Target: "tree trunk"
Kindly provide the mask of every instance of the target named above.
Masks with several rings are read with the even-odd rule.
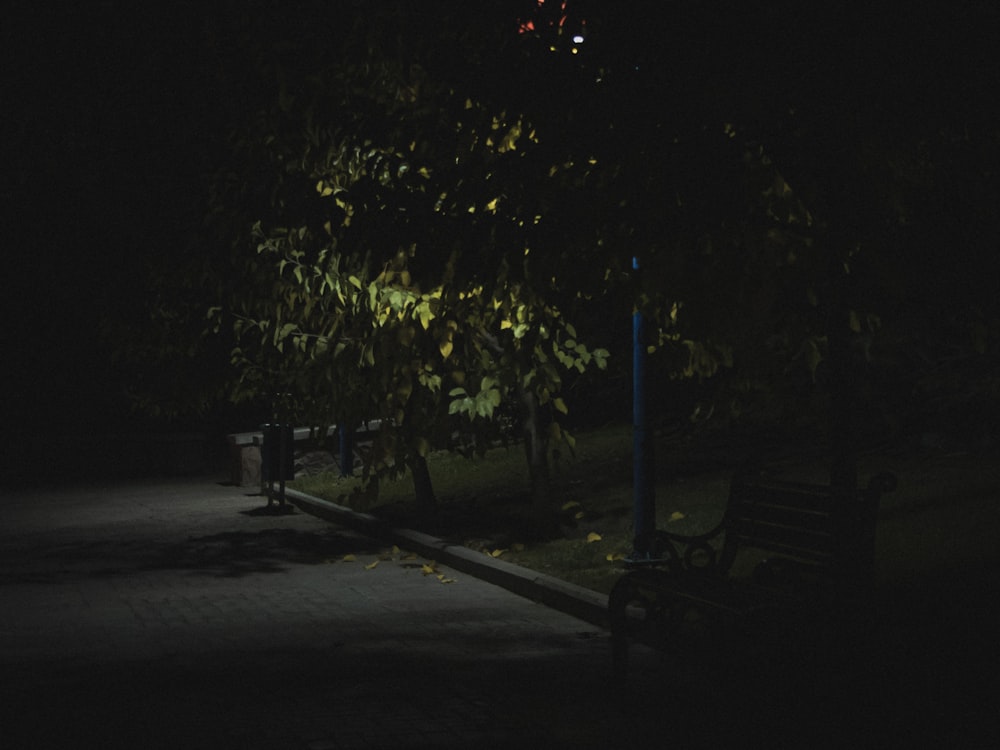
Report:
[[[547,425],[543,424],[543,418],[537,396],[533,392],[525,390],[521,394],[524,444],[532,492],[532,514],[537,533],[541,536],[549,535],[558,525],[558,519],[551,505],[549,468],[547,458],[548,438]]]
[[[519,377],[517,381],[516,392],[520,405],[522,432],[531,485],[532,499],[532,515],[536,533],[541,538],[559,530],[558,516],[552,507],[550,494],[549,469],[547,457],[548,439],[548,425],[543,415],[537,394],[524,386],[523,379]],[[495,337],[485,331],[480,331],[480,338],[497,356],[503,356],[505,352]],[[521,372],[527,372],[530,368],[522,351]]]
[[[830,381],[829,388],[831,409],[830,422],[830,444],[832,456],[831,475],[831,484],[835,491],[846,499],[852,496],[858,485],[857,464],[859,378],[865,363],[858,361],[852,346],[852,332],[850,326],[849,277],[836,265],[833,270],[831,307],[827,330]]]
[[[830,391],[832,411],[830,429],[832,454],[831,485],[848,498],[858,486],[857,456],[858,426],[857,421],[857,397],[855,380],[857,363],[852,362],[852,354],[847,336],[842,332],[835,333],[831,331],[828,338],[831,376]]]
[[[845,567],[841,571],[842,582],[852,588],[863,582],[874,565],[875,520],[867,517],[869,510],[856,501],[859,482],[858,471],[858,449],[860,426],[859,402],[861,383],[867,363],[858,356],[850,323],[849,277],[836,268],[832,306],[828,328],[828,344],[830,381],[829,386],[831,411],[830,420],[830,444],[832,456],[830,475],[832,495],[837,502],[841,527],[839,537],[841,546],[840,555]]]
[[[414,485],[415,501],[418,512],[425,517],[431,514],[436,507],[436,498],[434,493],[426,457],[414,454],[409,460],[408,464]]]

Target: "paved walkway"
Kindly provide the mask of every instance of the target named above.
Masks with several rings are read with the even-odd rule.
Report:
[[[262,498],[205,478],[5,494],[0,529],[0,745],[4,748],[273,748],[280,749],[496,747],[843,747],[846,736],[857,747],[916,746],[933,730],[962,744],[963,730],[988,726],[982,704],[954,698],[961,675],[935,689],[936,676],[920,666],[886,677],[889,660],[870,670],[878,679],[853,683],[831,703],[809,675],[790,686],[738,682],[727,672],[680,672],[656,654],[640,650],[627,686],[612,682],[607,634],[602,628],[479,579],[458,555],[455,568],[430,560],[434,542],[412,535],[414,552],[299,511],[291,515],[261,515]],[[527,593],[535,595],[546,583],[529,577]],[[925,646],[947,654],[949,644],[940,642]],[[593,601],[582,601],[581,613],[593,612]],[[497,581],[498,570],[489,568],[482,576]]]
[[[203,479],[27,493],[4,497],[0,545],[0,743],[4,747],[379,748],[567,745],[601,747],[610,730],[607,635],[597,627],[464,574],[420,558],[301,512],[283,516],[254,514],[263,501],[245,490]]]

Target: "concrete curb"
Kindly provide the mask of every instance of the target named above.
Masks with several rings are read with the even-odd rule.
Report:
[[[291,489],[286,489],[286,497],[303,512],[340,524],[375,538],[379,538],[462,572],[506,589],[519,595],[576,617],[598,627],[607,628],[607,596],[591,590],[494,558],[461,545],[448,542],[418,531],[390,527],[373,515],[356,512],[346,507]]]

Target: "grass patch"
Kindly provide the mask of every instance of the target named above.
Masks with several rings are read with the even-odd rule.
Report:
[[[360,481],[327,474],[299,478],[290,485],[302,491],[380,517],[393,524],[413,528],[606,594],[623,572],[622,558],[633,549],[631,427],[614,426],[579,435],[576,456],[553,455],[551,492],[554,507],[560,509],[558,532],[539,539],[531,519],[530,488],[524,454],[520,446],[499,448],[473,460],[447,453],[432,454],[429,464],[438,502],[435,514],[419,516],[412,502],[412,485],[408,477],[382,484],[377,497],[360,493]],[[896,451],[863,456],[859,466],[863,482],[876,471],[895,471],[900,481],[898,489],[884,498],[878,532],[878,574],[884,580],[897,580],[938,566],[945,560],[963,564],[997,557],[994,541],[1000,528],[1000,464],[991,457],[968,454],[931,455]],[[733,469],[748,452],[748,445],[716,438],[657,439],[657,526],[692,534],[709,529],[721,518]],[[775,468],[790,479],[819,482],[827,480],[828,464],[821,451],[775,446]]]

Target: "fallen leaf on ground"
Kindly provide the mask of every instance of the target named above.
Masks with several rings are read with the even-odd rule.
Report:
[[[685,518],[685,514],[675,511],[669,516],[668,521],[673,522],[681,520]]]
[[[489,555],[494,558],[498,558],[504,554],[508,550],[500,549],[494,549]]]
[[[342,561],[347,562],[353,562],[357,560],[356,556],[352,554],[347,554],[343,556]]]
[[[375,568],[379,563],[381,561],[377,560],[376,560],[364,566],[366,570],[371,570]]]
[[[603,540],[602,539],[601,535],[595,532],[591,532],[587,535],[586,542],[591,543]]]
[[[456,579],[448,578],[443,574],[438,574],[437,579],[442,583],[448,584],[449,583],[454,583]]]
[[[422,573],[425,575],[429,575],[434,574],[438,572],[436,568],[436,563],[432,561],[429,563],[425,563],[422,567]]]
[[[562,511],[567,511],[577,507],[580,507],[580,503],[576,501],[569,501],[564,503],[562,507]]]
[[[626,559],[625,558],[624,554],[620,553],[609,553],[606,557],[606,561],[613,562],[622,560]]]

